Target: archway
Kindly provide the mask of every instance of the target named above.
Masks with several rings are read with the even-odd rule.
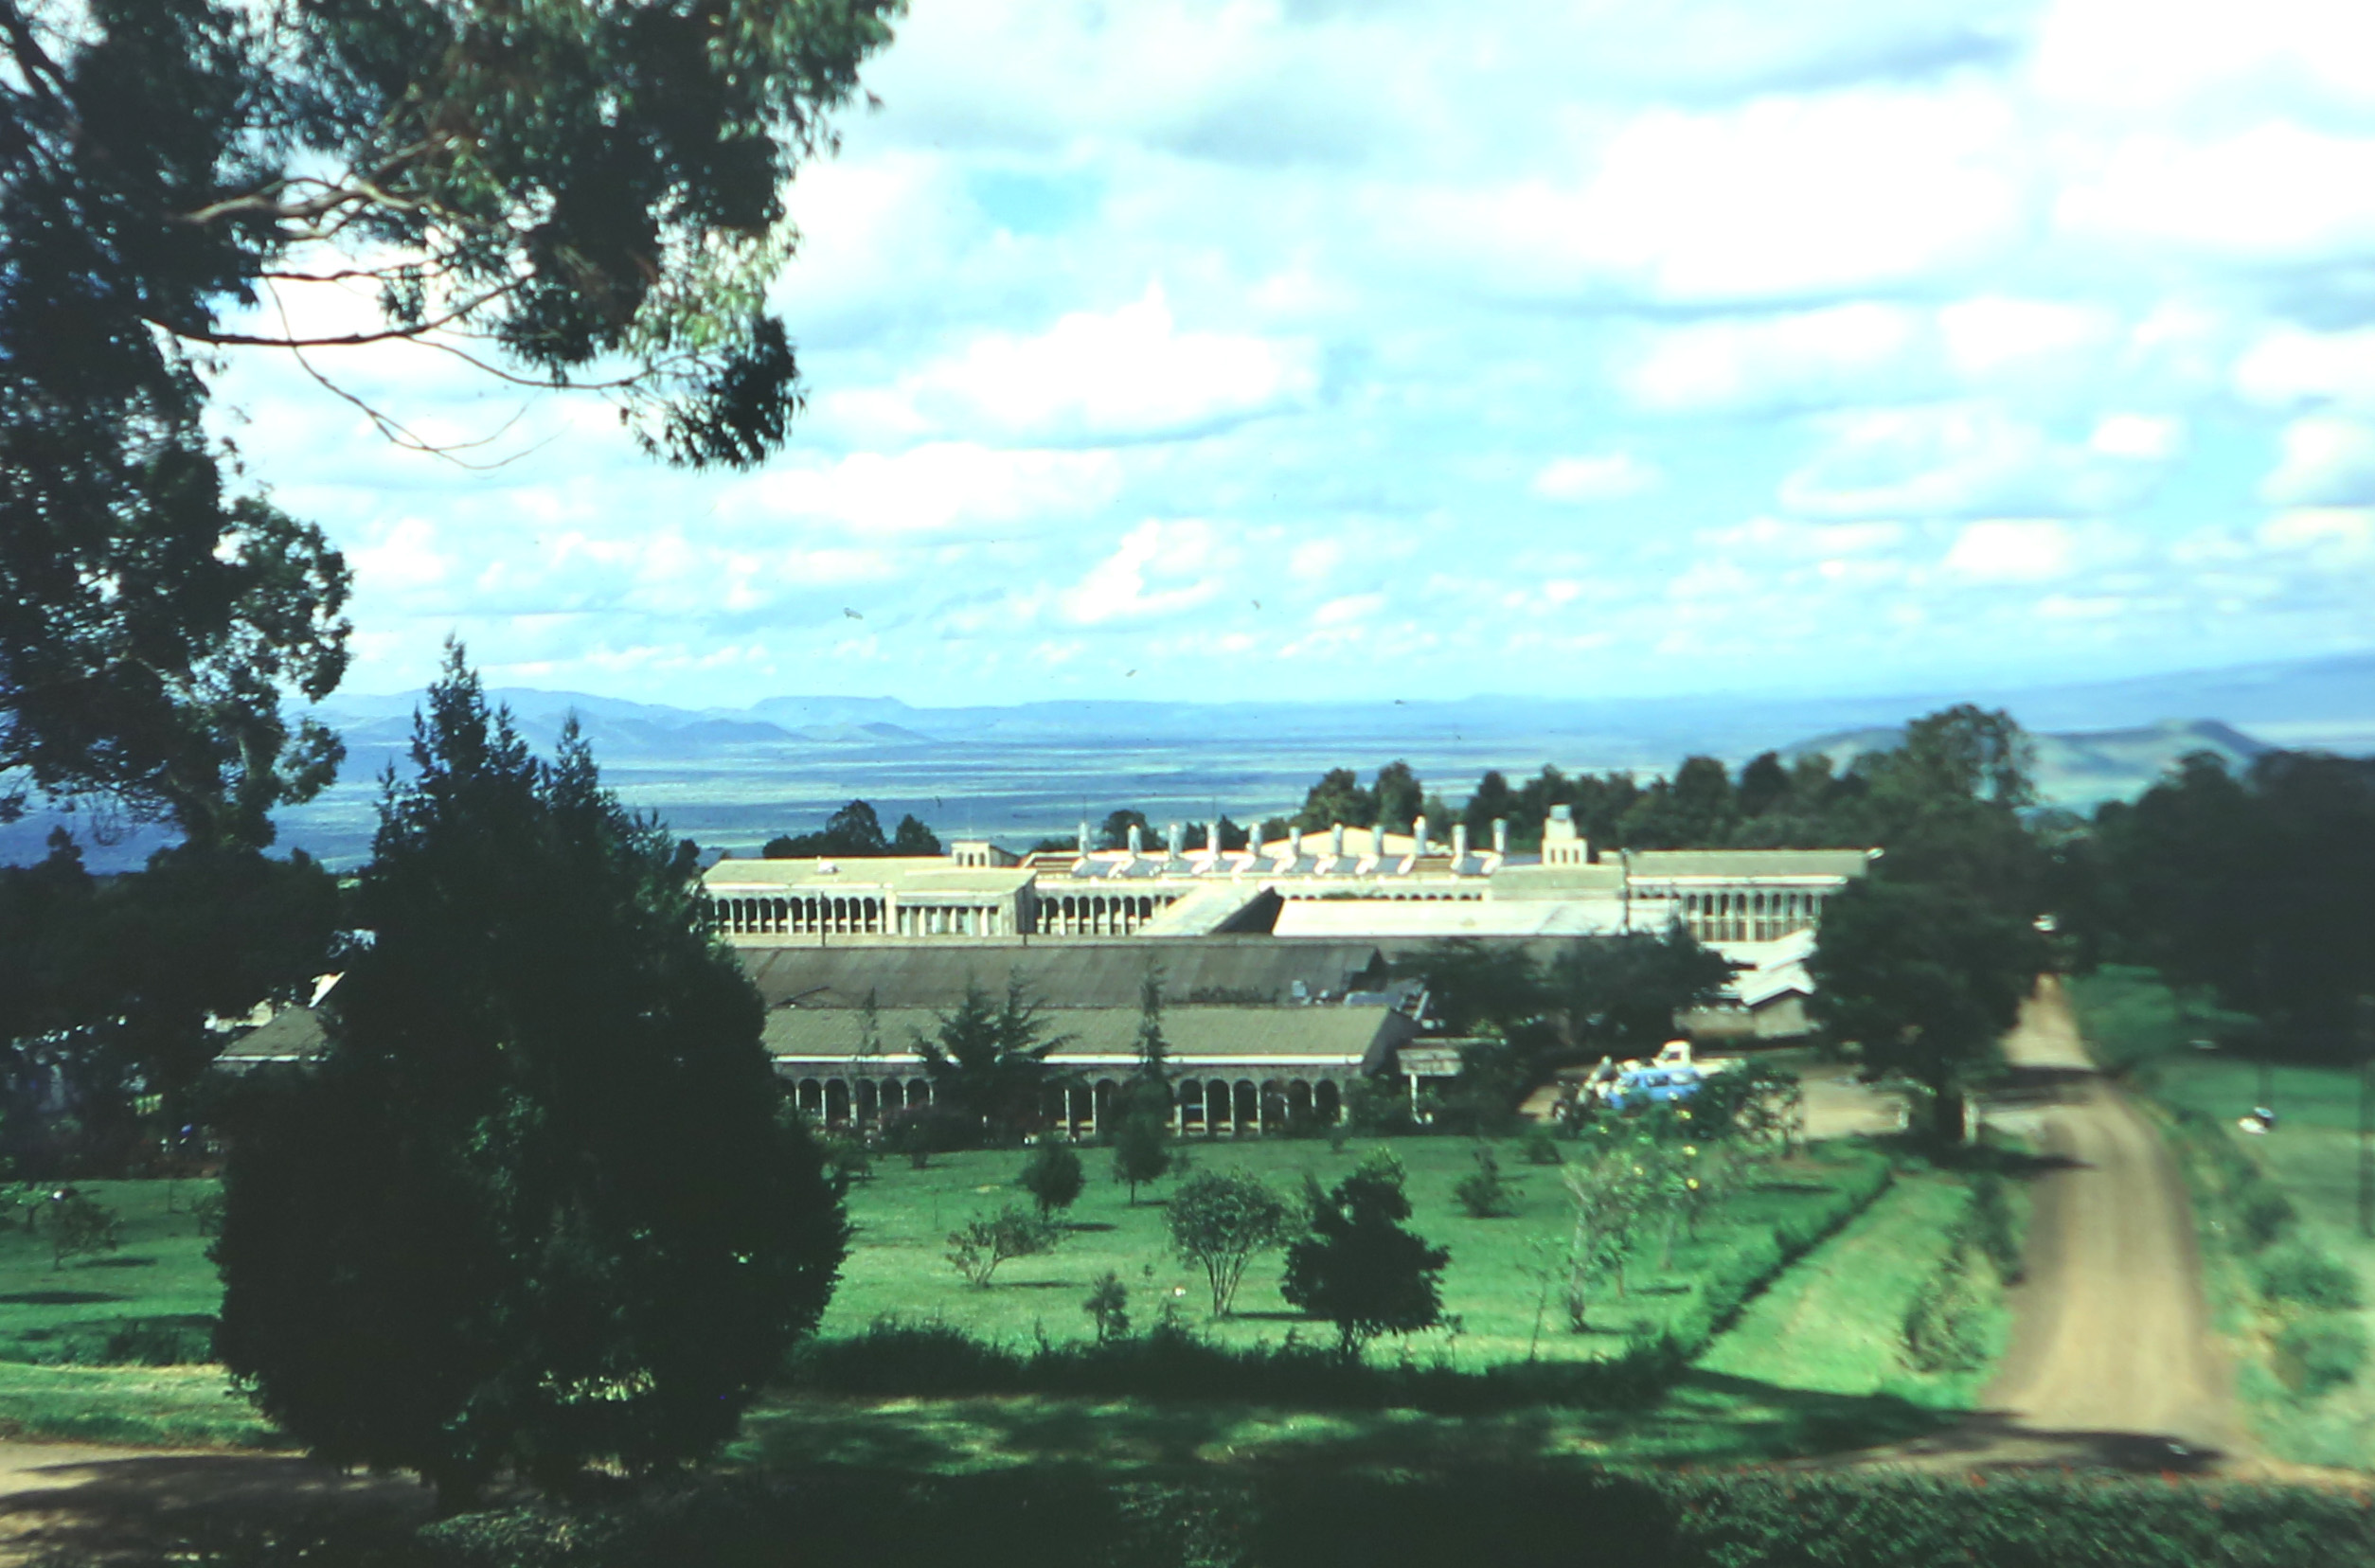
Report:
[[[1313,1113],[1320,1125],[1334,1125],[1341,1117],[1341,1090],[1333,1079],[1323,1079],[1313,1086]]]

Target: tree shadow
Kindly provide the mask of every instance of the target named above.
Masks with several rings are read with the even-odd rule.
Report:
[[[78,1266],[84,1269],[121,1269],[153,1267],[157,1265],[157,1259],[151,1256],[113,1256],[87,1260]]]
[[[32,1305],[52,1306],[78,1305],[128,1300],[133,1298],[117,1292],[70,1290],[49,1290],[26,1292],[0,1295],[0,1305]]]

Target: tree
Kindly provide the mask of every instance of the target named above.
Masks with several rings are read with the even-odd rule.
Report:
[[[1424,793],[1422,784],[1407,762],[1398,759],[1380,768],[1371,790],[1378,820],[1383,821],[1390,828],[1408,831],[1424,809]],[[1441,817],[1437,823],[1446,825]]]
[[[1052,1136],[1041,1136],[1016,1183],[1033,1197],[1043,1219],[1050,1219],[1059,1211],[1066,1209],[1080,1197],[1085,1184],[1080,1160],[1075,1151]]]
[[[1214,1316],[1226,1316],[1246,1268],[1255,1255],[1280,1245],[1292,1225],[1288,1205],[1263,1181],[1241,1171],[1202,1171],[1183,1183],[1167,1205],[1166,1221],[1174,1253],[1184,1261],[1202,1268],[1206,1274]]]
[[[1129,1203],[1135,1205],[1138,1186],[1160,1180],[1170,1170],[1172,1161],[1166,1120],[1152,1104],[1141,1105],[1134,1097],[1117,1124],[1115,1134],[1113,1161],[1114,1178],[1129,1186]]]
[[[1118,809],[1108,814],[1101,824],[1098,833],[1098,845],[1102,849],[1116,850],[1128,848],[1132,829],[1139,830],[1142,842],[1150,825],[1144,812],[1134,809]]]
[[[116,1212],[98,1201],[71,1187],[52,1192],[50,1200],[38,1210],[40,1226],[53,1252],[53,1272],[62,1270],[66,1259],[119,1250],[118,1222]]]
[[[413,779],[386,778],[374,850],[357,889],[358,918],[373,934],[322,1009],[330,1046],[317,1066],[252,1078],[229,1106],[223,1228],[211,1252],[224,1280],[217,1349],[263,1414],[327,1459],[419,1470],[453,1507],[506,1469],[552,1487],[597,1459],[637,1475],[712,1452],[828,1302],[848,1237],[838,1194],[760,1047],[764,1006],[729,950],[703,929],[692,875],[661,828],[620,808],[573,730],[548,765],[533,758],[455,648],[415,726]]]
[[[237,489],[237,454],[205,428],[210,382],[235,349],[277,347],[322,380],[310,349],[388,341],[426,344],[515,385],[599,388],[644,447],[677,463],[750,465],[782,444],[801,398],[792,347],[762,301],[796,244],[780,195],[796,165],[833,144],[826,116],[856,92],[858,64],[887,40],[897,0],[515,6],[493,1],[162,0],[138,5],[0,0],[0,767],[34,790],[111,794],[136,817],[170,819],[195,843],[266,843],[269,809],[318,792],[339,757],[333,736],[282,713],[283,698],[320,699],[346,668],[348,568],[317,529]],[[310,296],[371,299],[377,322],[309,336],[284,312]],[[425,448],[391,413],[366,410],[394,441]]]
[[[903,814],[887,847],[892,856],[922,857],[937,857],[943,853],[942,844],[931,829],[912,814]]]
[[[985,991],[970,980],[956,1008],[938,1018],[935,1038],[916,1037],[915,1045],[933,1085],[933,1102],[967,1118],[980,1133],[1020,1138],[1044,1120],[1045,1093],[1056,1078],[1045,1059],[1073,1037],[1048,1036],[1043,1008],[1029,997],[1020,974],[1010,974],[1002,1003],[993,1005]]]
[[[1572,1331],[1581,1333],[1589,1330],[1588,1310],[1592,1290],[1602,1279],[1613,1279],[1620,1297],[1626,1293],[1626,1266],[1641,1226],[1652,1208],[1652,1194],[1649,1169],[1627,1142],[1587,1146],[1585,1157],[1562,1168],[1573,1206],[1573,1221],[1565,1254],[1564,1305]]]
[[[1442,1319],[1438,1277],[1451,1256],[1400,1224],[1411,1216],[1402,1166],[1390,1152],[1380,1150],[1331,1189],[1323,1193],[1315,1177],[1307,1176],[1308,1234],[1290,1247],[1280,1294],[1290,1305],[1335,1324],[1346,1358],[1357,1358],[1365,1345],[1382,1333],[1404,1334],[1433,1327]]]
[[[1902,1070],[1932,1092],[1936,1136],[1951,1144],[1962,1136],[1962,1094],[1972,1072],[1990,1058],[2001,1034],[2012,1026],[2045,960],[2042,940],[2028,923],[1954,887],[1866,878],[1830,901],[1810,968],[1816,984],[1812,1008],[1835,1040],[1858,1043],[1867,1074]]]
[[[819,832],[780,837],[768,841],[761,853],[768,859],[832,858],[843,859],[880,858],[899,852],[883,833],[879,817],[871,804],[856,798],[835,811]],[[902,832],[914,819],[909,816],[902,825]],[[929,835],[920,823],[914,827]]]
[[[1563,1009],[1574,1043],[1619,1056],[1641,1055],[1672,1035],[1676,1013],[1711,1002],[1730,977],[1730,965],[1720,953],[1700,944],[1679,921],[1658,935],[1640,933],[1583,939],[1569,946],[1552,962],[1545,986],[1551,999]]]
[[[1376,801],[1370,793],[1360,786],[1357,774],[1351,769],[1333,769],[1327,773],[1308,790],[1305,803],[1293,819],[1292,828],[1298,831],[1323,831],[1334,825],[1369,826],[1376,820]]]
[[[946,1256],[973,1286],[987,1290],[999,1264],[1011,1258],[1042,1255],[1054,1249],[1062,1238],[1060,1227],[1045,1214],[1034,1214],[1010,1203],[992,1215],[977,1215],[947,1238],[951,1250]]]

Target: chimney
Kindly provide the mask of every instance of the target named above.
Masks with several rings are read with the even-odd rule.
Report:
[[[1424,857],[1428,852],[1428,820],[1422,812],[1415,817],[1413,826],[1414,846],[1414,856]]]
[[[1167,852],[1170,859],[1175,860],[1184,858],[1185,835],[1185,824],[1174,822],[1167,827]]]
[[[1127,840],[1127,847],[1130,855],[1134,860],[1141,856],[1143,845],[1143,828],[1138,824],[1133,823],[1128,826]]]
[[[1345,853],[1345,829],[1341,823],[1332,823],[1330,831],[1330,844],[1329,852],[1331,857],[1342,859]]]
[[[1084,858],[1090,853],[1091,839],[1089,824],[1083,819],[1080,824],[1078,833],[1079,854]]]
[[[1375,824],[1373,829],[1373,854],[1382,860],[1385,853],[1386,824],[1382,817]]]
[[[1463,821],[1454,823],[1452,830],[1452,856],[1455,865],[1467,859],[1469,852],[1469,838],[1467,824]]]
[[[1206,854],[1216,857],[1222,852],[1221,832],[1217,814],[1214,821],[1207,826],[1206,842]]]
[[[1508,822],[1506,818],[1495,818],[1492,827],[1493,852],[1497,855],[1506,858],[1509,852],[1509,838]]]

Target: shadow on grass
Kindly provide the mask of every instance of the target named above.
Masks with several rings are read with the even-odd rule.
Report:
[[[158,1259],[149,1256],[115,1256],[89,1260],[79,1266],[87,1269],[122,1269],[153,1267],[157,1265]]]
[[[1852,1396],[1784,1388],[1748,1379],[1692,1372],[1654,1407],[1634,1413],[1540,1406],[1486,1416],[1440,1417],[1410,1410],[1311,1410],[1189,1400],[1108,1400],[1035,1396],[931,1400],[871,1400],[819,1396],[774,1400],[750,1415],[733,1457],[769,1470],[820,1464],[884,1467],[922,1473],[956,1473],[1027,1466],[1086,1467],[1118,1473],[1280,1465],[1323,1469],[1388,1467],[1414,1471],[1476,1464],[1755,1463],[1911,1442],[1937,1434],[1964,1417],[1886,1395]]]
[[[0,1294],[0,1304],[54,1306],[78,1305],[126,1300],[131,1298],[116,1292],[67,1290],[50,1290]]]

